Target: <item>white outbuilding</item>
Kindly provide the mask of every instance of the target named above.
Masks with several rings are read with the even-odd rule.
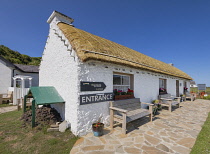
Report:
[[[33,78],[32,82],[31,82],[31,86],[38,86],[39,84],[39,71],[38,66],[28,65],[18,64],[14,64],[10,62],[1,56],[0,57],[0,94],[4,94],[8,92],[9,91],[13,91],[14,88],[13,77],[18,75],[25,76],[29,76]],[[29,88],[30,84],[29,84],[30,82],[27,81],[24,83],[26,88]],[[21,81],[16,81],[17,87],[21,86]]]
[[[134,97],[142,99],[141,101],[150,103],[154,100],[158,98],[160,88],[165,89],[167,92],[178,96],[184,93],[184,87],[190,88],[190,83],[191,77],[182,71],[170,64],[167,64],[126,47],[111,41],[92,34],[77,28],[72,25],[73,19],[61,13],[54,11],[47,21],[50,25],[49,34],[43,54],[39,74],[39,86],[54,86],[65,101],[65,104],[54,104],[53,107],[61,114],[62,118],[70,124],[72,132],[76,135],[84,135],[91,130],[91,125],[99,119],[107,125],[109,125],[109,100],[113,100],[113,90],[115,89],[127,92],[128,88],[134,91]]]

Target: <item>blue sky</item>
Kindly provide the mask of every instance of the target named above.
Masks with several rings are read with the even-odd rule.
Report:
[[[173,63],[178,68],[190,75],[198,84],[204,83],[210,86],[210,4],[210,0],[58,0],[0,0],[0,17],[1,21],[0,28],[0,43],[23,54],[36,57],[41,56],[45,45],[49,30],[49,26],[46,22],[51,13],[56,10],[74,19],[74,23],[75,27],[126,46],[149,56],[167,63]]]

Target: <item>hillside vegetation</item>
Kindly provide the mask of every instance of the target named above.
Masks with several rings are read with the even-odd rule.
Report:
[[[41,57],[31,57],[27,55],[21,54],[19,52],[11,50],[11,49],[3,45],[0,45],[0,56],[4,58],[12,63],[17,64],[32,65],[36,65],[37,67],[40,63],[41,59]]]

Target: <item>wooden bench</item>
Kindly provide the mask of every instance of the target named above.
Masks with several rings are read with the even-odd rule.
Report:
[[[181,97],[175,97],[168,93],[167,94],[159,95],[159,99],[162,106],[167,106],[168,107],[170,112],[172,111],[172,106],[174,106],[178,105],[180,109],[180,101]]]
[[[134,99],[130,99],[114,101],[110,102],[110,126],[112,130],[113,128],[114,121],[116,121],[120,123],[122,123],[122,133],[125,134],[126,134],[126,123],[130,122],[142,117],[150,115],[149,116],[151,122],[152,120],[152,116],[153,104],[140,102],[140,98],[132,98]],[[150,110],[141,108],[141,104],[145,104],[149,105],[149,109]]]
[[[195,100],[196,97],[192,94],[188,92],[186,92],[185,95],[184,99],[186,102],[186,99],[190,99],[191,101],[191,102]]]

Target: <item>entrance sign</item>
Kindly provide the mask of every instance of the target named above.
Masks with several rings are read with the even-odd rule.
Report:
[[[109,101],[113,100],[113,95],[114,97],[113,93],[100,93],[98,94],[92,94],[84,95],[80,95],[80,105],[82,105],[94,103],[100,102]]]
[[[206,90],[206,84],[197,84],[198,88],[198,90]]]
[[[81,91],[103,91],[106,87],[106,85],[102,82],[83,82],[82,80],[81,85]]]

